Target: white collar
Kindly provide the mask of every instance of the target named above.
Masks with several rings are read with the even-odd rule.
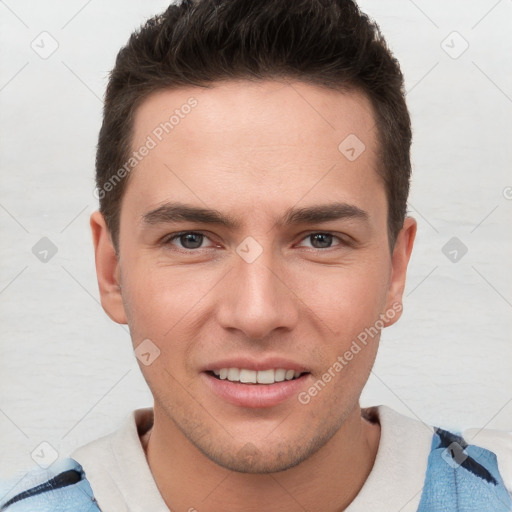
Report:
[[[145,408],[132,411],[121,427],[114,432],[91,442],[75,450],[70,456],[82,465],[102,512],[169,512],[153,478],[139,437],[151,427],[153,419],[153,408]],[[371,472],[363,487],[345,512],[380,512],[384,510],[399,510],[403,512],[416,512],[420,501],[432,441],[433,429],[421,422],[407,417],[386,406],[379,406],[367,409],[368,414],[377,415],[381,426],[381,437],[375,462]]]

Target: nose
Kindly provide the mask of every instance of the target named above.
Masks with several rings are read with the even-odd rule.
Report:
[[[234,266],[220,296],[217,310],[219,323],[224,329],[241,331],[250,340],[261,340],[270,336],[275,329],[290,331],[296,326],[299,316],[300,301],[294,293],[290,280],[283,270],[283,266],[277,264],[270,250],[263,250],[262,254],[254,262],[249,262],[235,254]]]

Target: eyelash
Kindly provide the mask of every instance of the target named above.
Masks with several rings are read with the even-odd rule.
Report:
[[[329,235],[338,240],[338,244],[332,247],[323,248],[308,248],[314,251],[325,252],[336,248],[337,247],[344,247],[353,245],[351,242],[338,236],[333,233],[326,231],[313,231],[304,236],[301,240],[301,242],[314,235],[322,234],[323,235]],[[182,236],[188,234],[201,235],[208,239],[209,239],[208,235],[200,231],[182,231],[184,232],[174,233],[167,236],[162,239],[161,244],[165,246],[170,245],[174,240],[178,239]],[[203,249],[212,249],[213,247],[190,249],[177,247],[178,252],[191,254]]]

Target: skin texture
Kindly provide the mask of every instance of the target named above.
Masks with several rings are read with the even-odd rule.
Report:
[[[99,286],[103,308],[114,321],[129,325],[134,348],[148,338],[161,353],[150,365],[139,365],[154,397],[155,424],[143,441],[154,478],[169,509],[180,511],[194,507],[199,511],[314,510],[341,511],[354,499],[370,472],[379,446],[380,427],[361,418],[359,398],[375,359],[380,335],[376,335],[304,406],[295,395],[272,407],[252,408],[233,405],[212,392],[203,369],[225,358],[245,357],[255,361],[277,356],[300,365],[310,373],[303,378],[301,391],[307,391],[347,351],[358,335],[393,308],[396,314],[384,321],[384,327],[398,320],[406,272],[416,230],[416,222],[408,217],[391,253],[387,236],[387,201],[382,181],[378,175],[376,128],[369,100],[357,91],[342,93],[299,82],[270,82],[228,81],[207,89],[193,87],[155,92],[140,105],[135,119],[133,148],[139,148],[155,128],[192,96],[198,103],[149,153],[131,173],[121,207],[119,253],[117,258],[101,213],[95,212],[91,218]],[[142,216],[169,201],[218,210],[239,220],[236,228],[187,221],[176,223],[145,223]],[[302,208],[340,201],[366,212],[366,217],[288,225],[278,222],[289,208]],[[352,162],[337,148],[349,134],[355,134],[367,148]],[[263,251],[255,261],[247,262],[236,250],[251,236]],[[192,243],[168,236],[185,231],[200,232],[205,238],[192,237]],[[322,246],[314,233],[334,234]]]

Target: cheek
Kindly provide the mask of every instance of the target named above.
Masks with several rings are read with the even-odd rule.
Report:
[[[357,335],[359,331],[375,323],[386,304],[387,290],[387,270],[378,265],[362,267],[352,266],[322,269],[305,281],[301,287],[304,301],[314,312],[330,329],[332,334],[345,338]]]
[[[184,385],[187,381],[187,368],[188,354],[193,344],[193,338],[197,334],[191,322],[199,298],[197,294],[198,290],[194,283],[182,278],[172,269],[158,269],[153,266],[141,264],[130,269],[130,278],[126,281],[123,296],[128,316],[133,347],[137,354],[137,347],[148,340],[157,347],[158,356],[149,365],[138,364],[152,391],[176,386],[176,378]]]
[[[151,335],[160,339],[169,336],[173,330],[179,328],[179,323],[193,313],[194,309],[200,307],[201,301],[209,292],[219,278],[215,276],[210,272],[190,271],[183,268],[160,265],[153,262],[141,260],[135,262],[127,273],[130,277],[125,280],[125,289],[122,293],[129,311],[132,327],[147,337]]]

